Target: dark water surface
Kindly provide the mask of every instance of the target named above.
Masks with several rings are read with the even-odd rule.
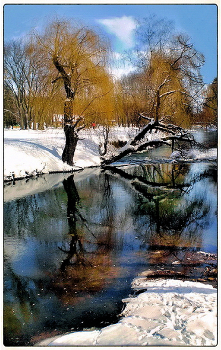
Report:
[[[168,246],[185,250],[201,250],[209,252],[217,252],[217,167],[215,163],[202,162],[190,164],[165,164],[125,166],[115,169],[111,168],[105,171],[98,169],[92,169],[70,175],[51,175],[43,176],[37,180],[30,180],[24,185],[24,181],[14,185],[14,192],[20,193],[19,186],[27,188],[31,181],[31,190],[27,196],[15,194],[15,198],[5,196],[4,213],[4,345],[9,346],[31,345],[40,340],[60,333],[94,327],[101,327],[117,321],[117,316],[123,308],[122,298],[127,297],[131,291],[131,281],[140,272],[146,269],[151,264],[149,252],[161,246]],[[39,182],[44,183],[39,191]],[[4,191],[9,191],[9,185]]]

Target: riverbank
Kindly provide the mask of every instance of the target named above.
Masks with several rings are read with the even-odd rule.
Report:
[[[65,135],[62,128],[50,128],[43,130],[30,130],[8,129],[4,130],[4,181],[10,181],[18,179],[27,178],[44,174],[64,172],[71,172],[90,167],[100,166],[101,160],[99,153],[99,145],[104,143],[103,127],[94,129],[85,129],[80,131],[79,135],[79,139],[74,157],[74,165],[70,166],[62,162],[61,158],[65,144]],[[109,133],[109,141],[119,143],[119,141],[126,142],[136,135],[138,128],[120,127],[112,127]],[[194,161],[206,159],[216,159],[217,155],[216,149],[211,149],[205,152],[194,151]],[[160,138],[161,134],[159,132],[157,135],[153,134],[148,135],[148,139]],[[175,161],[172,157],[170,161]],[[110,152],[114,150],[113,146]]]
[[[90,330],[79,332],[74,332],[43,340],[34,346],[217,346],[217,290],[211,286],[198,282],[186,281],[171,279],[148,279],[144,273],[133,280],[132,287],[136,295],[123,300],[127,304],[118,323],[100,329]]]
[[[151,268],[139,274],[132,282],[132,294],[123,300],[125,306],[121,314],[118,323],[99,329],[90,329],[78,332],[73,332],[57,336],[40,341],[34,346],[180,346],[217,346],[217,255],[200,251],[185,252],[185,258],[180,260],[182,253],[177,252],[178,261],[173,257],[171,264],[170,270],[166,269],[163,265],[157,269]],[[160,250],[150,253],[155,267],[159,262]],[[186,271],[185,277],[180,271],[181,269]]]
[[[57,172],[70,172],[89,167],[100,166],[99,144],[103,144],[104,140],[103,135],[103,128],[102,128],[91,129],[87,129],[80,131],[79,136],[80,138],[78,142],[74,158],[74,166],[72,167],[61,161],[62,154],[65,144],[65,135],[63,129],[49,128],[45,130],[4,130],[4,180],[8,181],[16,179],[26,178],[42,174]],[[136,128],[116,127],[118,128],[112,128],[109,136],[111,140],[115,140],[128,141],[130,137],[136,133]]]

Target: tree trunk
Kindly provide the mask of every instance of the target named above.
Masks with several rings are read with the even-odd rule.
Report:
[[[141,113],[140,116],[151,121],[139,131],[137,135],[133,139],[128,141],[126,145],[120,149],[117,153],[113,154],[107,158],[106,156],[102,157],[101,166],[104,167],[119,160],[127,155],[141,151],[147,149],[147,147],[160,146],[164,144],[174,147],[174,143],[177,139],[177,141],[189,142],[191,144],[195,142],[193,137],[186,132],[185,130],[178,126],[171,124],[164,124],[158,120],[158,113],[156,114],[157,120],[154,121],[153,119],[143,116]],[[167,136],[169,133],[169,136],[161,137],[151,140],[144,138],[147,133],[151,133],[154,129],[157,133],[157,131],[163,131]]]
[[[53,62],[56,68],[61,75],[61,77],[63,80],[64,86],[66,93],[67,98],[64,104],[64,130],[66,138],[66,142],[64,150],[62,156],[62,161],[67,163],[68,165],[73,166],[73,159],[78,140],[78,131],[82,128],[76,128],[78,123],[83,118],[77,118],[77,122],[74,122],[73,109],[73,101],[75,96],[75,92],[71,89],[71,79],[58,59],[58,55],[53,57]],[[53,83],[59,78],[57,78],[51,83]]]
[[[76,130],[75,131],[76,124],[72,125],[73,117],[73,100],[71,99],[66,99],[64,105],[64,130],[66,138],[66,141],[64,150],[62,156],[62,161],[67,163],[68,165],[73,166],[73,159],[78,140],[78,136]]]
[[[64,126],[68,123],[72,123],[73,119],[73,100],[68,98],[65,100],[64,107]]]
[[[159,115],[160,101],[160,94],[159,96],[160,91],[158,90],[157,89],[156,102],[156,109],[155,114],[156,112],[155,117],[155,123],[157,124],[159,120]]]
[[[62,161],[67,163],[68,165],[73,166],[73,159],[74,155],[78,140],[78,135],[75,129],[75,125],[71,125],[67,124],[64,126],[64,130],[66,138],[66,142],[64,150],[62,156]]]

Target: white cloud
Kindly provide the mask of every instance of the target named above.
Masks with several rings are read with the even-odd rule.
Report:
[[[135,67],[127,61],[126,61],[124,57],[121,53],[115,52],[113,52],[112,55],[112,59],[110,69],[110,73],[117,79],[118,79],[135,71],[136,69],[136,67]]]
[[[130,67],[116,68],[112,68],[110,71],[111,74],[117,79],[119,79],[126,75],[135,71],[135,70],[132,66]]]
[[[133,36],[133,32],[136,27],[136,23],[133,17],[124,16],[122,17],[116,17],[108,19],[102,19],[97,21],[105,26],[106,26],[110,33],[114,34],[118,37],[117,38],[121,40],[127,48],[131,47],[134,45]]]

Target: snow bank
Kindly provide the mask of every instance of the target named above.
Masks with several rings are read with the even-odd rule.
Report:
[[[78,142],[74,158],[74,166],[72,167],[62,162],[61,158],[65,142],[65,137],[63,129],[55,129],[51,128],[44,130],[4,130],[4,180],[7,180],[30,177],[39,174],[44,174],[54,172],[66,172],[76,170],[80,168],[99,166],[101,161],[99,154],[99,144],[103,144],[104,140],[104,132],[103,127],[93,129],[88,129],[82,130],[79,134],[80,138]],[[112,127],[109,132],[109,141],[127,141],[136,135],[139,129],[126,127]],[[207,152],[193,151],[196,152],[191,158],[200,159],[208,158],[215,159],[217,156],[215,148]],[[156,138],[156,135],[149,134],[147,138],[152,139]],[[162,133],[157,133],[158,139],[162,136]],[[173,157],[169,161],[174,160]]]
[[[190,160],[194,159],[195,161],[198,160],[205,160],[203,159],[212,160],[216,160],[217,158],[217,150],[216,148],[212,148],[207,150],[202,151],[195,149],[194,149],[187,151],[182,151],[182,153],[179,151],[174,151],[170,156],[171,159],[181,159]]]
[[[52,172],[65,172],[74,170],[85,167],[96,166],[100,164],[100,159],[98,151],[98,139],[93,138],[92,135],[87,135],[87,139],[80,140],[77,146],[76,153],[74,159],[74,166],[72,167],[62,162],[61,158],[65,142],[65,136],[62,129],[48,129],[43,131],[29,130],[6,130],[4,133],[4,179],[21,178],[38,174],[42,174]]]
[[[55,129],[51,128],[44,130],[20,130],[16,129],[4,131],[4,179],[9,180],[15,178],[22,178],[32,176],[38,174],[45,174],[51,172],[65,172],[87,167],[100,166],[99,144],[104,142],[103,127],[94,129],[88,129],[82,130],[79,134],[80,139],[78,142],[74,158],[74,166],[72,167],[62,162],[61,156],[65,145],[65,135],[63,129]],[[115,140],[128,141],[130,137],[135,135],[137,128],[131,128],[118,127],[110,129],[109,140]]]
[[[99,330],[86,331],[69,333],[58,337],[47,339],[35,345],[46,346],[152,346],[215,346],[217,343],[217,290],[211,286],[196,282],[169,279],[167,280],[161,279],[149,280],[145,277],[139,277],[133,280],[132,286],[136,291],[143,290],[138,296],[125,298],[126,307],[122,313],[122,317],[118,323],[103,328]]]
[[[64,133],[58,131],[54,132],[27,130],[6,130],[4,133],[4,179],[17,178],[22,178],[28,176],[55,171],[67,171],[73,169],[62,162],[61,157],[62,151],[62,147],[64,143]]]

